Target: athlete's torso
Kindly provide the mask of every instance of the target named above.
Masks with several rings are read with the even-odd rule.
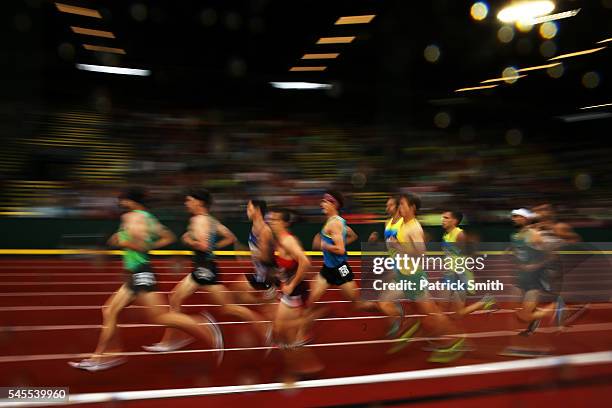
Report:
[[[330,217],[322,228],[320,233],[322,242],[324,242],[329,245],[334,245],[334,241],[326,232],[326,228],[329,223],[333,220],[339,220],[342,224],[342,240],[346,246],[346,235],[347,231],[346,226],[346,222],[343,218],[338,215]],[[347,256],[346,251],[342,254],[336,254],[324,249],[323,250],[324,265],[330,268],[336,267],[347,261]]]
[[[148,251],[141,252],[130,249],[125,249],[123,255],[123,262],[126,269],[131,271],[136,269],[141,265],[149,263],[149,258]],[[158,221],[152,214],[147,211],[141,210],[133,210],[133,212],[144,215],[147,226],[147,234],[145,241],[146,246],[148,246],[157,239],[154,233],[154,228]],[[118,233],[121,240],[129,240],[130,238],[129,233],[125,230],[122,224],[118,232]]]
[[[206,261],[214,259],[214,254],[216,238],[216,234],[218,222],[214,217],[208,214],[203,215],[197,215],[191,218],[189,227],[188,231],[192,239],[197,240],[203,237],[196,237],[193,233],[193,224],[197,221],[197,217],[205,217],[206,222],[208,223],[207,232],[206,236],[202,238],[208,242],[208,251],[202,251],[194,249],[194,262],[199,265]]]

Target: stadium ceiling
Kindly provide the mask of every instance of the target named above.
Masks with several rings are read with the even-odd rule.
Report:
[[[399,116],[416,120],[441,108],[491,120],[516,116],[551,117],[574,113],[581,107],[612,103],[612,75],[610,70],[612,26],[612,0],[556,0],[554,13],[581,9],[577,15],[550,23],[545,30],[540,23],[525,32],[496,18],[497,12],[511,1],[487,1],[487,16],[481,20],[474,19],[473,1],[437,0],[215,0],[147,1],[67,0],[59,1],[32,0],[8,3],[10,42],[4,50],[5,59],[13,57],[16,66],[3,68],[2,82],[17,94],[22,85],[46,101],[77,104],[99,91],[111,94],[114,106],[203,109],[250,109],[285,113],[305,111],[370,114],[374,117]],[[76,66],[118,66],[150,73],[142,76],[117,75],[80,69]],[[332,84],[331,88],[293,90],[271,87],[270,82],[294,82]],[[599,48],[595,52],[549,61],[557,56]],[[98,11],[99,16],[80,12],[76,7]],[[487,80],[509,77],[517,80],[482,83]],[[520,70],[544,65],[548,68]]]

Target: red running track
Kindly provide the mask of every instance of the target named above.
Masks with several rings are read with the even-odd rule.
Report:
[[[184,351],[165,354],[148,354],[139,347],[159,340],[163,329],[144,322],[141,308],[129,307],[121,317],[121,335],[129,361],[124,365],[105,372],[89,373],[70,368],[66,362],[83,357],[95,347],[101,321],[100,306],[121,283],[121,265],[116,260],[95,265],[86,260],[46,258],[4,258],[0,263],[0,385],[69,386],[71,395],[99,392],[110,398],[121,395],[123,405],[138,406],[198,405],[253,406],[282,402],[295,406],[321,406],[372,403],[376,401],[395,406],[444,406],[451,404],[478,406],[494,403],[501,406],[538,405],[545,401],[584,406],[605,405],[602,397],[612,390],[612,340],[611,303],[592,304],[587,314],[562,333],[546,324],[532,337],[526,339],[515,334],[524,327],[515,319],[507,290],[497,312],[473,314],[458,322],[459,332],[466,333],[475,350],[450,365],[437,365],[426,362],[429,352],[421,350],[426,341],[419,337],[397,354],[386,354],[395,342],[383,338],[389,322],[385,317],[354,312],[337,290],[330,291],[320,300],[331,307],[333,315],[318,322],[314,327],[315,342],[308,347],[326,367],[318,376],[324,383],[304,381],[289,389],[277,383],[283,372],[283,360],[279,350],[273,350],[267,357],[252,328],[255,323],[235,322],[221,315],[204,290],[188,300],[185,311],[191,314],[206,308],[221,321],[228,351],[221,367],[214,367],[212,354],[206,345],[196,343]],[[520,360],[498,356],[499,351],[510,345],[546,351],[548,355],[574,356],[575,362],[542,359]],[[187,271],[170,259],[156,259],[155,266],[163,291],[169,291]],[[232,291],[232,282],[243,279],[243,273],[249,269],[249,262],[221,260],[221,278]],[[489,274],[500,278],[507,284],[512,283],[513,267],[501,260],[492,260]],[[595,267],[575,284],[581,285],[610,280],[610,272]],[[152,392],[141,394],[109,394],[124,391],[168,390],[177,388],[172,399],[150,399],[159,395]],[[252,307],[267,316],[274,310],[274,305],[261,304]],[[252,391],[244,384],[274,384],[264,391]],[[197,387],[196,396],[180,396],[181,390]],[[360,278],[359,262],[353,262],[356,278]],[[315,266],[308,279],[314,278],[319,260],[313,260]],[[215,395],[224,386],[235,386],[228,391]],[[372,376],[359,381],[355,376]],[[534,361],[534,367],[520,366]],[[118,405],[100,402],[94,405]],[[447,371],[456,366],[457,372]]]

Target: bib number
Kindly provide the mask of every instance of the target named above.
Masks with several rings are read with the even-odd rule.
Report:
[[[198,267],[195,272],[196,276],[200,279],[206,280],[210,280],[214,279],[215,276],[213,272],[209,269],[202,267]]]
[[[150,272],[141,272],[133,275],[133,281],[135,286],[153,286],[156,282],[154,274]]]
[[[349,273],[350,272],[347,266],[345,265],[343,265],[337,269],[342,277],[346,277]]]

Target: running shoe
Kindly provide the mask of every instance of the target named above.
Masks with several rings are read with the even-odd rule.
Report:
[[[465,345],[465,338],[461,338],[456,341],[449,347],[439,348],[433,351],[429,358],[428,357],[428,362],[441,363],[448,363],[456,360],[462,356],[466,352]]]
[[[560,297],[557,298],[556,306],[555,310],[552,316],[553,322],[557,325],[555,326],[559,327],[563,326],[563,318],[565,310],[565,304],[564,300]]]
[[[395,307],[398,312],[398,316],[394,320],[386,335],[387,338],[392,338],[396,337],[399,333],[404,317],[404,310],[400,301],[395,301],[394,304]]]
[[[387,351],[387,354],[393,354],[399,351],[408,345],[409,341],[420,328],[420,320],[417,320],[414,324],[407,329],[398,339],[398,341],[392,348]]]
[[[92,359],[87,359],[76,362],[70,362],[68,363],[71,367],[84,370],[91,372],[103,371],[120,365],[126,362],[126,359],[122,357],[116,357],[114,358],[110,358],[100,361],[96,361]]]
[[[483,310],[491,310],[495,308],[496,308],[496,301],[494,297],[490,294],[485,294],[481,300],[484,303]]]
[[[497,355],[508,357],[527,357],[525,358],[541,357],[550,355],[550,352],[546,350],[529,349],[517,347],[507,347]]]
[[[528,325],[527,329],[520,332],[519,335],[526,337],[533,335],[536,331],[540,325],[541,321],[538,319],[533,321]]]
[[[222,332],[219,327],[218,323],[214,317],[209,313],[204,311],[200,313],[204,318],[210,322],[209,328],[211,328],[213,335],[213,343],[214,347],[217,352],[217,365],[220,365],[223,360],[224,354],[224,341]]]
[[[175,351],[183,348],[193,343],[196,340],[193,338],[187,338],[168,343],[156,343],[152,345],[146,346],[141,346],[145,351],[152,352],[166,352]]]

